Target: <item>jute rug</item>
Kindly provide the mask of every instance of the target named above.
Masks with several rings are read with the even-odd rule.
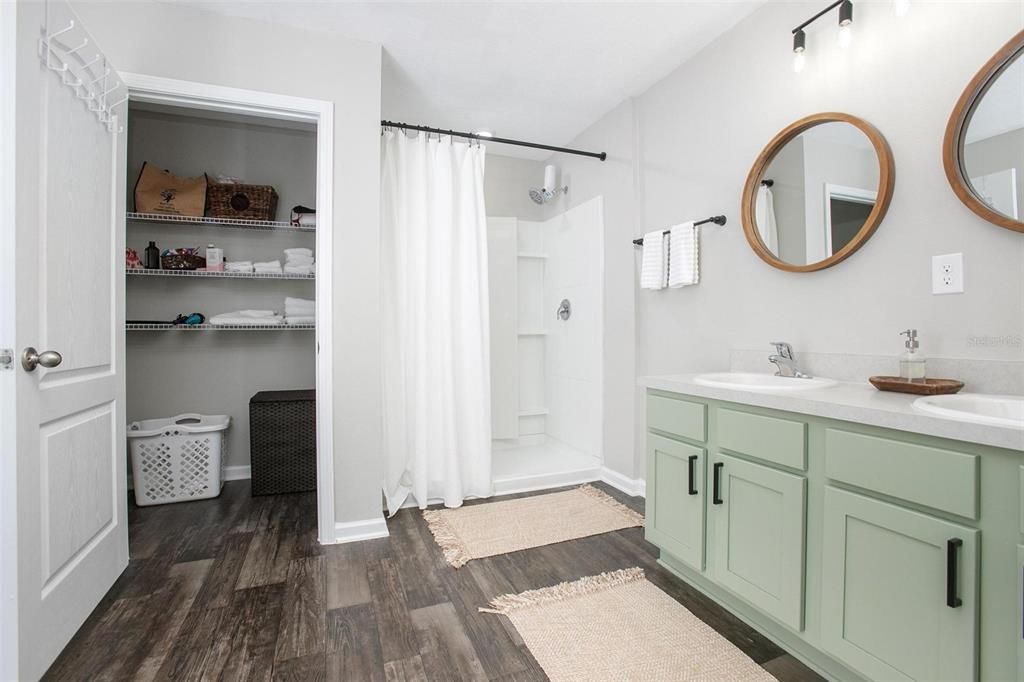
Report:
[[[774,682],[775,678],[684,607],[645,579],[642,568],[629,568],[540,589],[497,597],[482,612],[504,614],[511,620],[530,651],[553,682],[571,681],[630,680],[705,682]]]
[[[423,515],[437,543],[441,548],[448,563],[457,568],[474,559],[507,553],[636,526],[643,526],[643,516],[618,502],[602,491],[587,485],[572,490],[498,502],[467,506],[455,509],[425,510]]]

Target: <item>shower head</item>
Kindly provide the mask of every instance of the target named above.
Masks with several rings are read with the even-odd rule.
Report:
[[[557,170],[554,165],[549,165],[545,167],[544,185],[540,188],[531,188],[529,191],[529,196],[536,204],[543,205],[552,199],[560,192],[564,193],[568,191],[568,186],[556,187],[556,176]]]
[[[532,201],[539,205],[545,204],[549,197],[547,195],[546,191],[542,188],[531,188],[529,191],[529,195]]]

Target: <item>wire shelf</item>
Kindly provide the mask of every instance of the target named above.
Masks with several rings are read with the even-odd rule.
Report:
[[[223,227],[262,230],[275,230],[305,232],[312,232],[316,230],[315,226],[296,226],[289,222],[207,217],[167,215],[162,214],[127,212],[126,219],[130,221],[184,224],[208,227]]]
[[[315,274],[267,273],[188,270],[174,270],[152,269],[133,268],[125,270],[128,276],[151,276],[192,277],[223,278],[250,279],[264,279],[315,280]]]
[[[148,323],[126,323],[126,331],[259,331],[280,330],[284,331],[307,330],[315,330],[315,324],[241,325],[215,325],[207,323],[195,325],[181,325]]]

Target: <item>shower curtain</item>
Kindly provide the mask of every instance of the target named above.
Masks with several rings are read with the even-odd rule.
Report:
[[[422,134],[411,136],[399,131],[385,131],[382,137],[381,205],[382,343],[385,456],[384,492],[389,513],[393,515],[412,493],[421,509],[431,500],[441,499],[447,507],[459,507],[466,496],[486,497],[492,495],[487,234],[483,186],[485,147]]]

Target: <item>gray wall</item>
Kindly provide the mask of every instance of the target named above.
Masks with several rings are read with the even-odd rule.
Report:
[[[1024,127],[974,142],[965,146],[965,163],[969,176],[975,177],[1012,168],[1016,168],[1016,194],[1019,213],[1024,214]]]
[[[628,355],[630,327],[608,327],[607,377],[636,363],[635,376],[729,368],[731,347],[767,349],[767,342],[777,337],[790,341],[800,351],[897,355],[902,348],[895,332],[911,325],[920,329],[924,353],[934,356],[1000,360],[1022,360],[1019,339],[1024,330],[1024,236],[983,222],[958,201],[946,182],[941,161],[942,134],[951,109],[973,74],[1023,24],[1024,8],[1020,3],[968,3],[915,3],[908,18],[894,17],[887,3],[858,3],[854,42],[844,51],[835,45],[833,22],[822,22],[808,30],[808,65],[801,75],[791,71],[790,29],[821,8],[818,3],[769,3],[649,90],[610,113],[572,142],[570,146],[608,150],[612,156],[605,164],[589,160],[555,157],[571,179],[570,205],[602,193],[606,202],[606,320],[624,319],[636,305],[635,357]],[[746,243],[739,220],[741,191],[750,165],[772,136],[795,119],[820,111],[843,111],[866,118],[886,135],[895,156],[897,187],[887,217],[871,240],[853,257],[833,268],[809,274],[786,273],[762,263]],[[648,230],[718,213],[728,215],[728,225],[703,229],[700,286],[638,293],[635,281],[636,253],[628,240]],[[964,252],[966,294],[933,297],[930,287],[931,255]],[[606,454],[606,465],[628,476],[644,476],[642,416],[638,413],[629,452]],[[642,391],[620,379],[606,381],[605,403],[621,402],[626,391],[642,413]],[[621,432],[621,417],[606,408],[607,417],[619,423],[605,427]],[[1007,342],[984,344],[971,337],[1007,337]],[[964,40],[963,26],[971,26],[971,40]]]
[[[529,197],[528,190],[543,184],[544,165],[542,162],[500,155],[501,145],[493,144],[488,146],[485,167],[485,180],[484,184],[486,211],[488,216],[497,217],[514,217],[526,220],[543,220],[543,206],[534,203]]]
[[[334,248],[332,254],[334,351],[333,355],[335,490],[336,518],[343,523],[381,519],[381,434],[379,302],[379,146],[381,47],[375,44],[246,19],[219,16],[199,9],[163,2],[116,3],[74,2],[73,7],[116,68],[123,71],[330,101],[334,103]]]

